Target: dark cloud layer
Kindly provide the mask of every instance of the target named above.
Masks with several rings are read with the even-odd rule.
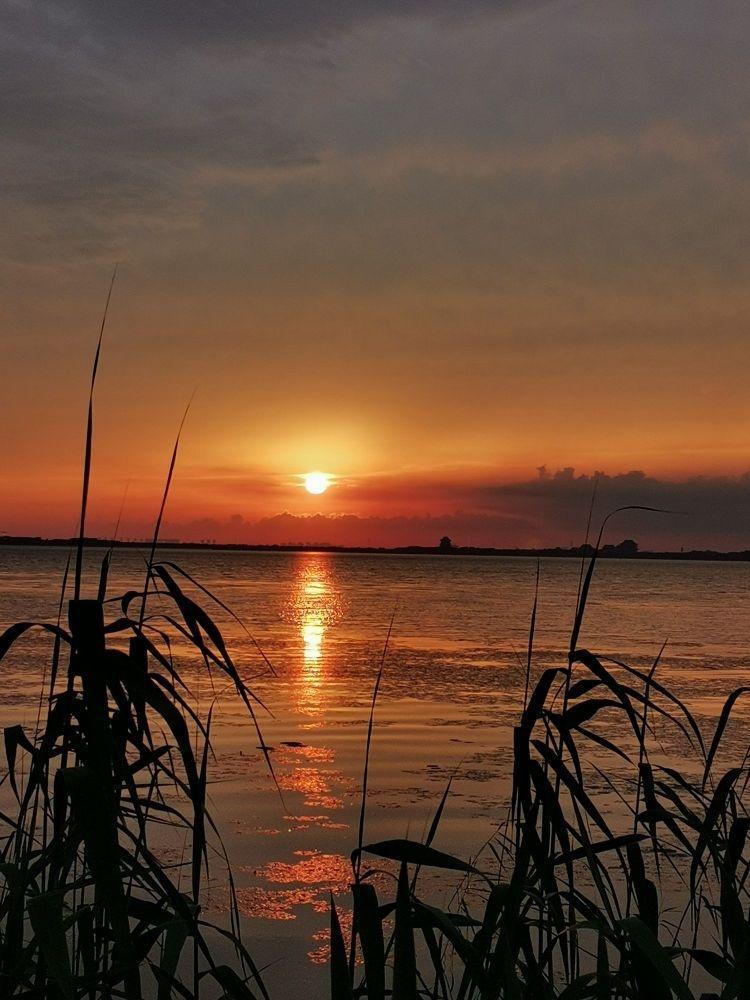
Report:
[[[312,40],[378,19],[418,17],[465,19],[475,13],[522,6],[537,6],[545,0],[342,0],[220,0],[208,3],[195,0],[131,3],[126,0],[64,0],[56,9],[67,9],[98,35],[121,41],[133,36],[149,40],[155,45],[228,43],[233,45],[297,39]]]
[[[1,112],[4,140],[0,156],[5,258],[14,263],[87,262],[147,255],[156,232],[175,257],[192,255],[208,239],[259,266],[250,234],[259,233],[277,273],[302,232],[311,238],[296,256],[312,268],[320,242],[333,238],[331,268],[311,280],[347,275],[351,253],[338,243],[342,216],[361,227],[362,284],[392,258],[394,275],[417,262],[429,272],[441,269],[441,252],[460,281],[522,267],[527,275],[572,260],[571,278],[601,279],[634,270],[654,269],[678,251],[688,269],[735,269],[748,209],[741,182],[748,172],[743,33],[750,21],[741,4],[724,0],[712,21],[700,0],[627,5],[431,0],[350,2],[166,3],[84,2],[34,4],[16,0],[0,12]],[[231,231],[223,214],[227,199],[249,237]],[[384,239],[371,243],[366,236],[385,227]]]
[[[643,548],[677,550],[683,549],[750,550],[750,472],[737,477],[695,477],[681,481],[660,480],[638,470],[612,476],[602,472],[592,475],[578,474],[571,468],[549,473],[543,466],[536,479],[471,489],[440,483],[432,492],[449,504],[452,492],[465,508],[442,515],[421,515],[388,517],[320,514],[302,516],[285,513],[255,521],[236,515],[227,522],[209,518],[186,523],[173,522],[168,529],[172,536],[190,540],[213,538],[223,541],[266,544],[315,543],[376,546],[433,545],[444,533],[451,536],[456,544],[507,547],[579,545],[584,539],[589,510],[594,499],[593,529],[595,533],[606,515],[624,506],[635,505],[658,508],[664,512],[624,511],[611,517],[604,542],[617,542],[628,536],[637,539]]]

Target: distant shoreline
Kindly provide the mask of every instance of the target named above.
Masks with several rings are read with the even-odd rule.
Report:
[[[463,556],[478,556],[516,558],[579,558],[593,554],[592,546],[536,548],[503,548],[464,546],[453,546],[449,549],[424,546],[379,547],[365,546],[343,546],[316,544],[258,544],[199,542],[185,542],[173,540],[159,541],[158,549],[165,550],[174,549],[220,551],[277,552],[322,552],[379,555],[425,555],[452,558]],[[605,546],[599,553],[599,557],[607,559],[745,562],[750,560],[750,550],[727,552],[710,550],[670,551],[640,551],[624,554],[614,546]],[[31,547],[55,547],[70,548],[77,544],[77,538],[43,538],[39,536],[14,536],[2,535],[0,539],[0,546]],[[150,547],[150,540],[113,540],[93,537],[85,539],[85,547],[93,548],[145,549]]]

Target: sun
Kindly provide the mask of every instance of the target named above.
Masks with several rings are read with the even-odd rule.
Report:
[[[308,473],[304,477],[304,486],[308,493],[315,495],[319,495],[325,492],[331,484],[330,477],[325,473],[316,471]]]

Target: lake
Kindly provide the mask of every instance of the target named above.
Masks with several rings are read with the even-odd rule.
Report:
[[[246,711],[218,680],[214,686],[187,667],[203,709],[216,701],[212,800],[235,870],[250,949],[259,964],[271,963],[265,978],[274,993],[292,999],[325,992],[329,890],[339,894],[346,909],[350,851],[356,846],[359,798],[368,715],[378,666],[385,655],[383,681],[376,708],[365,840],[424,835],[450,776],[455,776],[435,846],[464,857],[475,856],[502,820],[510,772],[512,727],[523,701],[526,652],[537,565],[534,559],[162,550],[159,558],[176,562],[231,608],[276,670],[274,675],[242,626],[218,607],[214,612],[242,674],[268,709],[258,716],[282,794],[275,790]],[[657,676],[675,687],[708,726],[728,693],[748,676],[750,665],[750,563],[605,560],[597,568],[580,646],[647,669],[667,639]],[[67,551],[59,548],[1,547],[0,552],[0,630],[19,620],[55,620]],[[564,664],[581,569],[574,559],[541,560],[533,675],[547,666]],[[50,648],[49,638],[33,632],[3,660],[0,723],[35,726],[41,679]],[[121,549],[115,553],[108,592],[113,595],[141,585],[145,553]],[[88,555],[84,596],[94,596],[101,550]],[[207,905],[219,915],[225,906],[226,886],[217,874]],[[738,749],[747,735],[739,722],[731,732]],[[452,890],[435,882],[436,894]],[[748,720],[742,703],[737,718]]]

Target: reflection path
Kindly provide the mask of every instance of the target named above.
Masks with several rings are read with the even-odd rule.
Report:
[[[304,553],[296,560],[292,597],[283,609],[283,619],[298,626],[301,643],[300,668],[295,678],[293,696],[298,710],[318,720],[322,719],[326,704],[324,688],[328,663],[325,653],[325,642],[327,630],[341,619],[343,612],[343,603],[336,586],[330,557],[319,553]]]
[[[328,933],[325,927],[331,892],[345,897],[351,880],[350,827],[343,816],[357,794],[357,781],[337,767],[336,751],[331,747],[289,739],[288,730],[274,748],[274,769],[288,809],[279,826],[269,826],[267,833],[274,845],[262,867],[254,863],[244,869],[251,884],[238,888],[239,909],[245,916],[271,922],[298,921],[305,929],[298,932],[307,939],[308,959],[315,964],[326,964],[328,955]],[[325,554],[303,553],[296,557],[287,597],[281,606],[281,620],[291,629],[292,646],[286,674],[290,705],[300,737],[309,730],[321,731],[327,724],[340,680],[336,666],[335,643],[331,641],[331,632],[344,616],[345,603],[336,582],[334,560]],[[340,850],[319,850],[323,830],[328,844]],[[349,916],[343,905],[342,920]]]

